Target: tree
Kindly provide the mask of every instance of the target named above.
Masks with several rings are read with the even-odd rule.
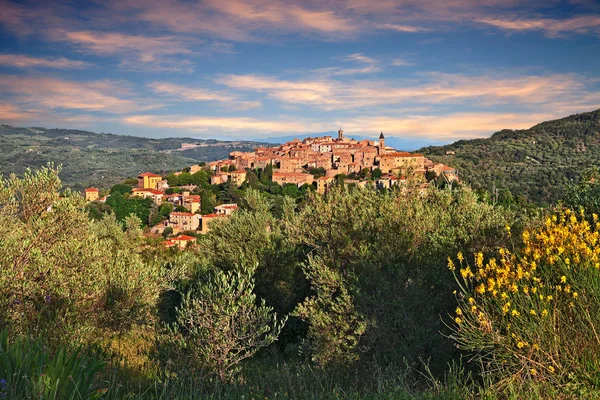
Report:
[[[311,284],[311,288],[316,294],[308,298],[298,306],[294,314],[309,324],[308,338],[310,342],[310,352],[313,360],[323,367],[332,364],[346,364],[359,358],[355,351],[361,336],[365,333],[367,325],[363,316],[357,312],[352,296],[348,292],[345,282],[340,273],[326,266],[323,260],[310,257],[305,267],[305,272]]]
[[[301,193],[296,184],[292,184],[288,183],[283,186],[282,195],[290,197],[295,198],[299,197]]]
[[[173,233],[173,228],[171,227],[166,227],[163,231],[162,235],[165,239],[166,238]]]
[[[8,328],[11,335],[19,335],[34,332],[48,341],[52,347],[62,344],[91,346],[96,344],[109,354],[112,350],[104,346],[115,338],[132,331],[133,326],[140,328],[153,323],[153,310],[162,287],[160,283],[158,266],[144,261],[140,254],[143,238],[139,219],[133,216],[124,219],[124,226],[118,223],[113,213],[106,214],[100,221],[90,219],[85,209],[85,203],[81,196],[68,190],[60,193],[61,184],[58,175],[59,170],[50,166],[34,172],[27,171],[21,179],[13,175],[7,180],[0,179],[0,289],[0,326]]]
[[[228,171],[231,172],[238,170],[236,169],[238,168],[234,165],[232,163],[229,167]]]
[[[122,195],[129,194],[133,193],[132,192],[132,186],[127,184],[122,183],[124,184],[118,184],[113,186],[110,190],[110,194],[118,193]]]
[[[266,306],[264,300],[257,303],[254,287],[253,270],[241,267],[236,271],[224,272],[217,269],[205,284],[186,295],[177,313],[176,326],[182,329],[183,337],[181,344],[187,351],[190,361],[190,367],[204,369],[218,377],[222,383],[231,382],[240,373],[242,361],[252,356],[260,349],[276,341],[287,319],[278,320],[272,308]]]
[[[381,169],[379,168],[375,168],[374,170],[373,168],[371,175],[373,180],[376,180],[381,178],[383,174]]]

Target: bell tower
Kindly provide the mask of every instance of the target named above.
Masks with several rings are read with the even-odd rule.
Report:
[[[344,134],[342,129],[340,128],[338,131],[338,140],[342,140],[344,138]]]
[[[379,138],[379,154],[383,154],[385,151],[385,138],[382,132],[381,131]]]

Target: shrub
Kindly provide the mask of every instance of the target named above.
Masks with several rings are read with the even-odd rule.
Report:
[[[187,367],[202,369],[216,376],[224,383],[232,381],[240,371],[240,363],[255,354],[260,348],[265,347],[276,341],[287,318],[278,322],[272,308],[265,305],[264,300],[257,305],[256,297],[253,293],[254,286],[253,271],[245,268],[241,268],[235,272],[215,271],[207,282],[185,296],[177,314],[177,325],[183,329],[183,338],[180,343],[190,357]]]
[[[8,332],[5,330],[0,333],[0,377],[2,384],[0,394],[11,399],[35,398],[40,399],[99,399],[102,395],[103,390],[94,390],[94,381],[99,371],[104,367],[105,363],[97,360],[83,358],[78,351],[69,353],[64,347],[60,347],[54,355],[50,354],[48,349],[41,340],[33,340],[27,337],[10,342],[8,338]]]
[[[463,262],[462,254],[457,255],[461,266],[457,280],[460,286],[453,336],[460,348],[471,352],[484,368],[484,372],[496,378],[499,386],[542,382],[560,388],[563,384],[599,387],[600,345],[600,237],[597,216],[593,216],[594,226],[584,218],[583,211],[579,218],[573,211],[567,210],[547,219],[544,226],[523,232],[523,250],[512,252],[501,248],[499,258],[492,258],[485,262],[482,252],[475,255],[474,268]],[[454,270],[454,263],[449,259],[450,269]]]

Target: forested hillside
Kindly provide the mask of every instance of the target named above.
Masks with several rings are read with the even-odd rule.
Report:
[[[44,166],[49,162],[62,165],[61,179],[67,186],[110,185],[146,170],[157,172],[175,170],[203,161],[211,161],[228,157],[229,151],[249,151],[262,143],[246,141],[240,142],[229,142],[213,140],[202,140],[187,138],[172,138],[158,139],[63,129],[27,128],[0,125],[0,172],[6,175],[14,172],[20,174],[27,168],[38,168]],[[189,143],[197,146],[182,151],[182,143]]]
[[[568,183],[578,182],[585,170],[600,167],[600,110],[579,114],[556,120],[541,123],[527,130],[503,130],[486,139],[462,140],[446,146],[426,147],[420,150],[432,159],[458,168],[462,179],[477,189],[481,188],[490,191],[497,187],[499,197],[512,197],[531,200],[540,203],[551,203],[560,200]],[[446,155],[453,150],[456,155]]]

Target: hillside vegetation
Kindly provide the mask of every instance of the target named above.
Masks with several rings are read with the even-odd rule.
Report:
[[[229,152],[237,150],[250,151],[262,143],[246,141],[240,142],[228,142],[213,140],[201,140],[186,138],[172,138],[158,139],[63,129],[27,128],[0,125],[0,172],[6,175],[13,173],[21,174],[28,168],[39,168],[52,161],[55,165],[62,164],[61,178],[66,186],[77,187],[91,185],[110,185],[137,174],[142,171],[150,171],[159,172],[180,169],[202,161],[212,161],[228,157]],[[202,146],[180,151],[182,143],[189,143]]]
[[[600,166],[600,110],[579,114],[556,120],[541,123],[525,130],[503,130],[486,139],[462,140],[449,145],[426,147],[419,151],[438,162],[442,162],[458,168],[461,178],[476,189],[485,189],[492,192],[494,188],[499,189],[499,196],[525,199],[540,203],[552,203],[562,198],[565,188],[572,183],[577,183],[585,171]],[[449,151],[454,151],[456,155],[445,155]]]

